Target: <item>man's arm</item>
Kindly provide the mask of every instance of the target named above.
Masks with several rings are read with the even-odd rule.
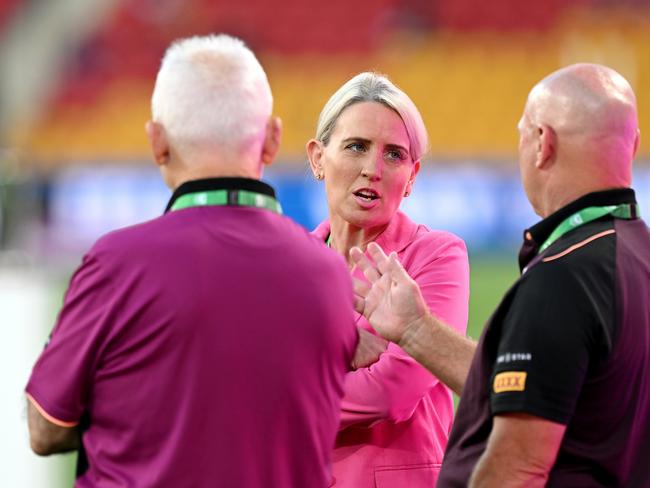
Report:
[[[75,424],[61,422],[51,418],[42,410],[31,396],[28,395],[28,422],[31,448],[38,455],[43,456],[77,450],[81,445],[79,429]]]
[[[476,348],[476,343],[470,339],[461,335],[450,327],[445,325],[429,312],[420,319],[416,322],[411,322],[404,332],[401,339],[398,343],[409,355],[428,369],[441,381],[457,394],[461,396]]]
[[[532,488],[545,486],[550,471],[555,461],[566,427],[567,426],[525,413],[511,413],[494,416],[493,426],[486,449],[475,467],[469,483],[470,488],[517,488],[521,487]]]
[[[475,343],[442,323],[429,311],[418,285],[408,274],[400,264],[393,253],[389,258],[376,243],[370,243],[367,249],[374,262],[370,261],[359,248],[354,248],[350,254],[354,261],[368,279],[370,284],[355,280],[355,307],[383,337],[396,343],[406,352],[430,371],[441,381],[455,392],[461,394],[476,347]]]

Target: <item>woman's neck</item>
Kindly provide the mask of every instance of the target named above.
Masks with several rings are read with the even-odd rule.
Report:
[[[365,251],[367,244],[376,240],[378,236],[382,234],[388,226],[388,223],[380,226],[367,228],[355,226],[344,220],[339,218],[332,217],[330,231],[330,246],[345,258],[349,265],[350,263],[349,252],[352,247],[358,247]]]

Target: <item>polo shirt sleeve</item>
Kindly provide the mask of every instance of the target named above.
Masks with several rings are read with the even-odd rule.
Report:
[[[49,341],[34,367],[26,389],[28,397],[42,415],[55,424],[66,426],[72,426],[78,423],[87,406],[91,387],[91,382],[100,359],[105,337],[105,329],[104,324],[110,312],[110,284],[108,275],[102,267],[97,258],[89,254],[83,260],[82,264],[74,274],[65,296],[64,303]]]
[[[541,263],[529,271],[530,275],[523,278],[517,290],[510,308],[503,321],[497,356],[489,388],[492,414],[512,412],[524,412],[563,424],[568,424],[571,418],[587,372],[602,340],[603,318],[599,316],[595,303],[598,299],[584,274],[560,263]]]
[[[464,336],[467,329],[469,302],[469,264],[467,250],[465,244],[461,239],[450,233],[438,231],[435,236],[429,237],[430,233],[418,241],[417,251],[412,253],[407,270],[409,274],[417,283],[430,311],[445,324],[451,327]]]

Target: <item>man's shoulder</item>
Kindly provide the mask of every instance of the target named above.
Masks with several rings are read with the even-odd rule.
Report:
[[[210,252],[230,252],[234,249],[244,252],[238,245],[245,243],[251,247],[251,252],[263,243],[262,249],[273,249],[278,262],[286,261],[288,266],[299,266],[305,270],[319,270],[324,273],[334,272],[329,269],[347,273],[347,268],[343,259],[308,231],[288,217],[261,210],[252,220],[243,219],[213,220],[211,224],[178,213],[167,214],[142,223],[112,231],[99,238],[88,254],[112,260],[132,260],[140,258],[146,259],[154,253],[159,256],[167,254],[176,256],[183,251],[193,252],[198,249],[205,250],[205,246],[199,245],[208,234],[211,238],[222,232],[226,235],[234,233],[240,237],[225,245],[226,240],[214,239]]]
[[[349,273],[344,258],[335,251],[327,246],[319,237],[300,228],[303,235],[299,242],[293,242],[299,249],[300,255],[305,266],[324,269],[323,271],[343,273],[346,277]],[[296,255],[291,257],[297,257]]]
[[[150,220],[110,231],[99,238],[95,243],[91,249],[91,253],[100,253],[108,251],[117,251],[121,249],[132,249],[146,245],[156,238],[162,230],[166,230],[163,221],[164,215]]]
[[[605,295],[612,293],[616,266],[616,234],[612,220],[605,220],[591,223],[574,230],[559,239],[538,258],[538,262],[527,269],[518,282],[518,293],[533,298],[540,293],[548,299],[554,296],[561,301],[570,295],[573,299],[580,296],[587,297],[597,289]]]
[[[538,274],[546,272],[559,272],[564,269],[566,273],[588,273],[606,265],[613,263],[615,257],[616,243],[616,229],[612,220],[604,220],[591,223],[578,228],[562,237],[549,247],[540,259],[538,264],[531,270]]]

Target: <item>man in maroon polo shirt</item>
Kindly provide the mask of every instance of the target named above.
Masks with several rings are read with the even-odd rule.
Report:
[[[81,449],[76,487],[209,487],[325,487],[330,481],[330,454],[337,430],[344,377],[356,347],[357,333],[352,321],[352,288],[345,263],[282,214],[272,188],[259,180],[263,167],[275,158],[281,133],[279,120],[271,117],[272,99],[267,77],[252,52],[236,39],[223,35],[185,39],[175,43],[167,51],[158,74],[152,100],[153,119],[146,126],[155,159],[167,184],[175,190],[163,217],[105,235],[91,248],[73,277],[51,339],[34,368],[27,387],[30,439],[35,452],[42,455]]]

